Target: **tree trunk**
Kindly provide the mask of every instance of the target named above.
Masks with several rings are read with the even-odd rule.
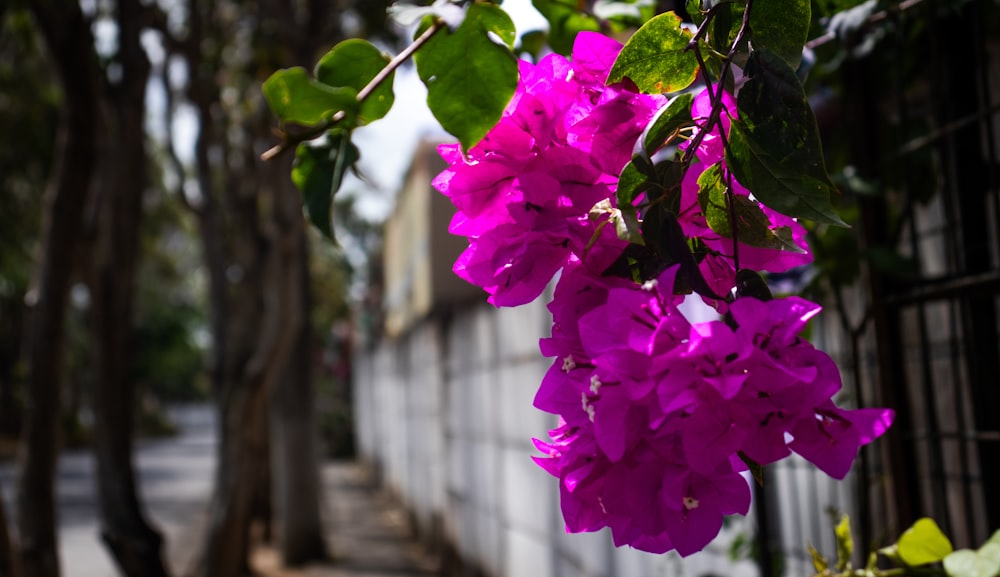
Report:
[[[131,338],[142,201],[147,182],[147,159],[144,124],[146,87],[151,65],[140,42],[142,6],[137,0],[118,0],[116,7],[119,32],[118,51],[122,72],[120,82],[110,88],[110,129],[105,147],[110,170],[101,200],[97,250],[94,254],[91,284],[93,344],[95,351],[95,378],[92,404],[95,415],[95,449],[97,464],[98,497],[102,539],[123,573],[130,577],[161,577],[167,574],[161,555],[162,536],[146,521],[137,492],[132,458],[135,403],[135,388],[130,376]]]
[[[7,518],[5,511],[4,500],[0,497],[0,577],[18,577],[18,573],[15,565],[16,561],[10,534],[7,529],[8,525]]]
[[[29,300],[30,311],[26,327],[25,347],[28,372],[26,391],[26,413],[19,455],[18,499],[19,557],[23,577],[59,577],[54,490],[54,478],[57,454],[60,405],[60,379],[64,361],[64,326],[72,273],[81,226],[81,216],[91,184],[96,157],[98,75],[92,34],[77,2],[57,2],[53,0],[40,0],[29,4],[42,32],[66,97],[63,123],[53,177],[47,192],[46,222],[44,227],[41,254]]]
[[[318,454],[313,379],[315,345],[311,326],[305,322],[297,336],[296,343],[285,367],[282,378],[272,396],[271,408],[272,428],[272,474],[274,481],[274,499],[279,531],[279,548],[285,566],[295,566],[327,558],[327,552],[320,513],[321,490],[317,460]],[[303,265],[298,273],[302,278],[300,301],[304,316],[309,309],[309,276],[306,239],[303,234],[300,261]]]
[[[250,525],[253,519],[255,497],[261,489],[261,467],[266,465],[269,440],[267,433],[268,406],[271,392],[304,321],[300,300],[302,276],[296,273],[304,266],[300,245],[304,231],[299,197],[287,181],[288,161],[271,165],[258,165],[251,182],[229,187],[230,192],[252,187],[258,194],[230,199],[234,209],[228,215],[236,220],[234,228],[244,231],[231,237],[231,254],[244,257],[233,259],[241,264],[241,281],[229,284],[226,321],[223,381],[217,386],[221,428],[219,461],[206,541],[199,573],[205,577],[231,577],[247,573]],[[283,198],[290,195],[295,201],[295,211]],[[262,215],[256,212],[261,205],[270,209]],[[230,263],[214,263],[209,266],[232,267]]]

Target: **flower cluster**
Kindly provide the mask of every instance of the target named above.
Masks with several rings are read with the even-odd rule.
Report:
[[[720,532],[724,515],[747,513],[752,495],[745,473],[749,463],[770,464],[795,452],[836,478],[845,477],[860,447],[883,433],[892,421],[892,411],[881,409],[842,410],[830,400],[842,387],[834,361],[798,336],[820,307],[799,297],[771,300],[732,297],[739,266],[778,273],[811,261],[802,225],[763,206],[729,174],[724,161],[724,138],[737,111],[731,95],[719,94],[725,111],[711,123],[713,105],[709,90],[694,98],[692,115],[697,142],[675,206],[681,231],[700,248],[699,271],[719,300],[713,301],[726,320],[691,324],[678,309],[677,265],[641,283],[608,273],[627,245],[610,226],[601,226],[587,216],[596,204],[613,207],[619,173],[629,160],[638,137],[665,99],[638,94],[627,84],[603,85],[621,45],[599,34],[580,33],[571,60],[552,54],[535,65],[521,62],[521,83],[497,126],[466,154],[455,144],[438,149],[449,165],[433,182],[458,208],[449,231],[469,237],[469,246],[454,265],[457,275],[487,290],[494,306],[520,305],[536,298],[557,272],[562,271],[549,309],[553,317],[552,335],[540,342],[542,354],[555,359],[535,398],[535,407],[561,416],[550,442],[534,441],[544,455],[535,462],[560,480],[561,505],[568,532],[595,531],[609,526],[616,543],[658,553],[674,549],[684,556],[700,550]],[[698,177],[711,167],[726,181],[726,191],[784,244],[749,244],[737,234],[721,235],[710,226]]]
[[[748,297],[730,303],[731,324],[721,321],[690,324],[678,309],[674,288],[675,267],[641,286],[629,281],[593,277],[580,266],[566,267],[550,307],[554,319],[553,336],[541,342],[544,355],[556,357],[534,401],[537,408],[561,415],[561,426],[550,433],[553,443],[535,442],[546,456],[535,461],[561,481],[562,509],[569,531],[578,532],[610,527],[617,545],[627,544],[656,553],[674,549],[684,556],[702,549],[721,529],[723,515],[748,512],[751,492],[741,472],[747,469],[744,458],[764,466],[796,452],[833,477],[844,478],[860,446],[885,432],[893,412],[881,409],[841,410],[830,399],[842,386],[834,361],[797,335],[820,307],[797,297],[766,301]]]
[[[464,156],[459,144],[440,146],[439,151],[450,166],[435,179],[433,185],[452,200],[457,209],[449,231],[469,238],[470,245],[454,265],[456,275],[487,290],[492,305],[509,306],[527,303],[539,296],[547,283],[572,255],[583,258],[596,273],[616,259],[625,245],[608,226],[600,229],[587,217],[591,208],[602,200],[613,199],[618,175],[631,156],[634,142],[664,99],[637,94],[620,84],[605,87],[603,82],[622,45],[596,33],[583,33],[576,44],[572,62],[557,54],[547,56],[536,65],[520,62],[521,82],[497,126]]]

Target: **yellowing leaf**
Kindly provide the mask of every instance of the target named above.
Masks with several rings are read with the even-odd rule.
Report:
[[[943,533],[934,520],[925,517],[920,519],[902,534],[898,541],[897,552],[901,561],[911,566],[916,566],[939,562],[954,551],[951,542]]]

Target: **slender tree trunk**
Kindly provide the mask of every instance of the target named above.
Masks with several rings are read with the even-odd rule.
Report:
[[[72,273],[81,226],[81,216],[92,180],[96,154],[98,76],[91,32],[77,2],[58,2],[54,0],[39,0],[29,4],[42,32],[65,94],[64,119],[53,177],[47,195],[46,220],[39,263],[29,301],[31,308],[26,326],[25,344],[28,373],[26,392],[26,415],[19,454],[19,477],[17,483],[20,566],[24,577],[56,577],[60,574],[57,550],[56,512],[54,498],[54,478],[57,454],[60,405],[60,379],[64,362],[65,319]]]
[[[317,463],[318,454],[313,375],[315,346],[312,329],[309,323],[304,323],[297,336],[295,345],[272,397],[271,407],[272,427],[272,474],[274,481],[274,499],[279,531],[279,549],[286,566],[295,566],[327,558],[327,552],[320,513],[321,493]],[[302,266],[298,272],[302,279],[299,301],[304,316],[310,307],[309,288],[309,275],[306,240],[304,234],[301,239]]]
[[[238,196],[230,199],[233,206],[229,216],[235,218],[234,228],[244,232],[231,237],[233,255],[243,255],[241,282],[229,284],[226,324],[223,381],[218,387],[221,430],[219,447],[220,455],[206,541],[199,575],[206,577],[230,577],[248,573],[249,532],[255,497],[260,489],[261,467],[266,466],[269,443],[267,423],[270,396],[304,320],[298,299],[301,289],[301,276],[294,273],[303,265],[299,242],[304,232],[300,202],[295,191],[279,185],[278,173],[287,177],[288,161],[273,165],[258,165],[253,184],[259,196]],[[291,193],[296,201],[295,211],[281,198]],[[263,215],[256,212],[261,205],[270,208]],[[246,185],[229,187],[238,191]]]
[[[95,379],[92,405],[95,413],[95,449],[97,460],[99,507],[102,539],[123,573],[130,577],[158,577],[167,575],[161,555],[162,537],[145,519],[137,492],[132,458],[135,402],[135,392],[130,373],[132,319],[143,192],[147,184],[147,156],[145,144],[145,95],[150,66],[140,40],[142,7],[138,0],[117,0],[116,7],[119,32],[118,49],[122,70],[121,81],[111,88],[110,105],[113,129],[104,149],[109,157],[111,170],[101,200],[98,244],[93,263],[92,289],[93,345],[95,349]]]
[[[18,572],[15,565],[16,561],[11,537],[8,531],[7,517],[5,511],[4,500],[0,497],[0,577],[18,577]]]

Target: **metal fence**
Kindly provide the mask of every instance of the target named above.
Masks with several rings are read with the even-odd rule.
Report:
[[[851,480],[854,491],[825,480],[793,461],[773,468],[760,546],[772,555],[759,556],[763,575],[805,575],[812,567],[804,547],[808,541],[829,553],[833,548],[832,526],[815,508],[851,512],[857,546],[866,552],[891,541],[920,516],[932,516],[958,547],[978,547],[1000,524],[1000,348],[998,344],[1000,293],[1000,212],[997,133],[1000,126],[1000,32],[997,4],[992,1],[910,1],[885,11],[876,28],[861,32],[882,36],[874,51],[840,65],[839,121],[828,132],[848,143],[849,163],[862,181],[875,184],[875,195],[844,187],[848,201],[860,207],[857,228],[864,260],[858,284],[832,293],[827,322],[814,333],[818,346],[831,351],[844,373],[846,396],[861,405],[894,407],[897,421],[886,438],[864,450]]]

